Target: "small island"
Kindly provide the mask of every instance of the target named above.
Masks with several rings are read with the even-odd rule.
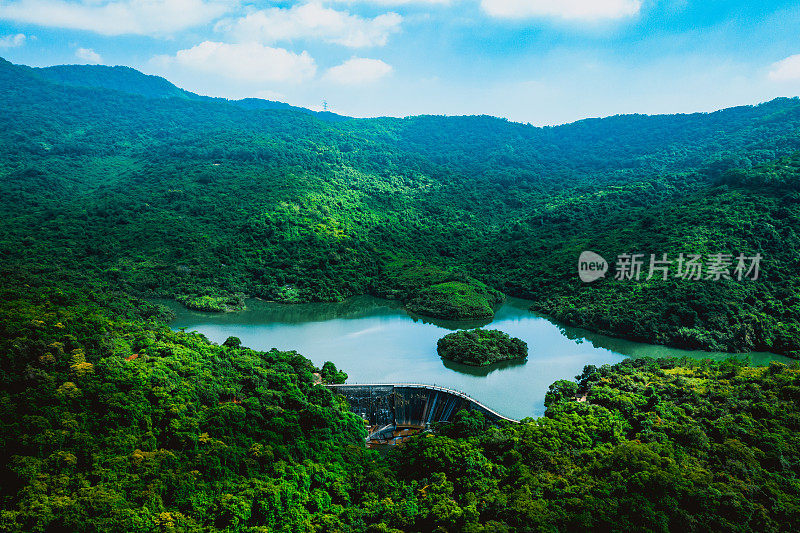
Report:
[[[459,363],[474,366],[484,366],[499,362],[522,359],[527,358],[528,352],[527,343],[498,330],[491,330],[476,329],[459,331],[446,335],[437,342],[437,353],[443,358]]]
[[[244,295],[238,293],[234,295],[216,295],[218,296],[192,294],[188,295],[180,295],[176,297],[176,300],[181,303],[187,308],[193,310],[211,312],[222,312],[241,311],[246,308],[245,304]]]
[[[421,316],[451,320],[491,319],[494,315],[494,310],[505,298],[502,293],[461,272],[450,270],[408,258],[388,258],[382,271],[372,283],[371,293],[376,296],[402,301],[409,312]]]
[[[413,298],[406,303],[406,308],[413,313],[426,316],[455,320],[490,318],[494,316],[494,307],[503,301],[502,294],[476,282],[449,281],[424,288]]]

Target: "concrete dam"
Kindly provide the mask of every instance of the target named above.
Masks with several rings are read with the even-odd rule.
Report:
[[[355,384],[325,385],[331,390],[345,397],[354,413],[362,417],[368,425],[368,442],[383,444],[394,444],[402,442],[403,438],[428,427],[435,422],[449,422],[460,409],[482,412],[487,421],[494,423],[505,422],[517,423],[517,421],[504,416],[459,391],[431,385],[404,384]]]

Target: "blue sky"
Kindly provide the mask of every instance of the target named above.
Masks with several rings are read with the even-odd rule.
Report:
[[[706,111],[800,94],[800,5],[796,1],[680,0],[340,0],[242,2],[214,0],[0,0],[0,55],[13,62],[38,66],[79,63],[126,65],[164,77],[186,89],[203,94],[233,98],[257,96],[317,109],[324,98],[336,112],[356,116],[432,114],[489,114],[538,125],[564,123],[582,118],[627,113],[664,113]]]

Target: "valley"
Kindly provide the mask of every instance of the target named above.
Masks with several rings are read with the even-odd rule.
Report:
[[[615,116],[541,128],[482,115],[357,119],[255,99],[236,101],[203,97],[132,69],[97,66],[27,67],[0,60],[0,422],[0,527],[3,531],[464,532],[627,530],[690,531],[794,531],[800,529],[800,394],[800,99],[786,98],[711,113]],[[453,403],[459,410],[380,454],[365,447],[365,421],[333,384],[420,383],[462,392],[519,424]],[[529,357],[475,368],[438,357],[435,342],[449,331],[489,326],[527,342]],[[628,256],[762,257],[760,276],[650,276],[616,276]],[[608,259],[608,275],[585,283],[578,276],[578,259],[585,250]]]

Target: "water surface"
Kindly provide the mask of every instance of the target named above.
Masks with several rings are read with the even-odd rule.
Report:
[[[220,343],[230,336],[239,337],[244,345],[258,350],[296,350],[310,359],[318,366],[329,360],[349,375],[348,383],[377,383],[410,382],[434,384],[460,390],[505,415],[517,419],[544,414],[544,395],[550,384],[559,379],[572,379],[588,364],[600,365],[617,363],[627,357],[665,357],[670,356],[721,359],[732,357],[729,353],[689,351],[608,337],[577,328],[561,326],[528,310],[530,302],[510,297],[498,311],[490,326],[528,342],[529,356],[525,362],[502,363],[479,369],[442,360],[436,353],[436,341],[453,329],[478,327],[489,323],[438,321],[410,316],[398,303],[362,295],[339,303],[285,305],[253,299],[247,301],[246,311],[227,313],[211,313],[188,310],[176,302],[164,302],[178,315],[169,325],[174,329],[184,328],[204,334],[211,341]],[[749,358],[755,364],[765,364],[772,360],[789,363],[791,359],[773,354],[752,352],[735,356]]]

